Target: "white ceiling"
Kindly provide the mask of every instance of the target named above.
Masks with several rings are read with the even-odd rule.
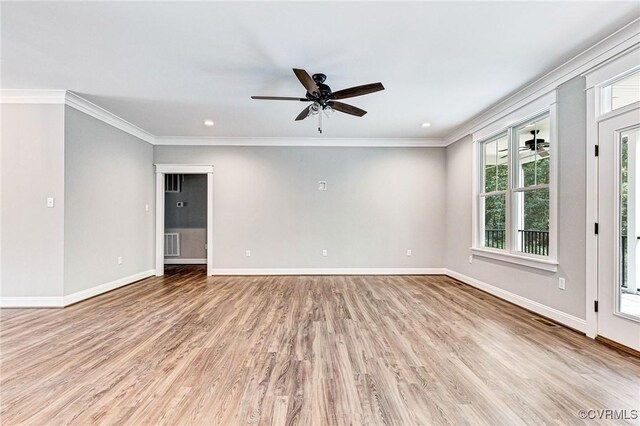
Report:
[[[2,89],[68,89],[157,136],[271,137],[317,137],[313,121],[293,122],[306,103],[250,100],[250,95],[303,96],[305,91],[290,70],[293,66],[324,73],[333,90],[381,80],[387,90],[348,101],[370,112],[361,119],[337,113],[324,123],[325,137],[392,138],[441,137],[478,112],[569,59],[640,15],[639,2],[601,2],[342,2],[233,2],[47,2],[1,3],[2,62]],[[213,119],[216,124],[212,129],[202,125],[204,119]],[[420,126],[424,120],[433,123],[428,129]]]

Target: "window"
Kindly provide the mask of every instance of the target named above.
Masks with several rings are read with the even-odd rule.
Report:
[[[602,87],[602,113],[604,114],[623,107],[640,101],[640,71],[636,71],[621,78],[606,86]]]
[[[480,202],[484,228],[483,246],[493,248],[504,249],[506,238],[506,198],[508,187],[508,134],[505,133],[482,144],[482,155],[483,167],[482,186],[483,190],[480,195]]]
[[[518,252],[538,255],[549,256],[549,215],[550,207],[549,188],[550,154],[549,126],[550,120],[548,116],[520,126],[514,129],[515,140],[513,145],[517,147],[514,192],[516,240],[515,248]]]
[[[497,134],[478,143],[480,168],[479,183],[477,191],[477,225],[476,248],[519,258],[526,257],[552,263],[551,255],[556,252],[552,250],[551,225],[552,200],[551,193],[552,175],[551,171],[552,149],[551,114],[547,112],[508,128]]]

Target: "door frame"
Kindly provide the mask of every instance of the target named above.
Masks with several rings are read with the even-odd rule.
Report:
[[[585,335],[595,339],[598,334],[598,314],[595,308],[598,298],[598,235],[594,232],[595,225],[598,221],[599,194],[598,190],[599,176],[599,165],[598,158],[595,154],[599,141],[599,123],[638,107],[638,103],[634,104],[603,114],[601,94],[604,86],[626,74],[638,70],[637,56],[640,51],[639,46],[634,46],[601,65],[583,74],[586,80],[586,148],[587,159],[586,164],[586,265],[586,307],[585,316],[586,324]]]
[[[165,220],[165,174],[207,174],[207,180],[207,275],[212,275],[213,267],[213,165],[173,164],[155,164],[156,183],[155,202],[155,275],[160,276],[164,275],[164,242]]]

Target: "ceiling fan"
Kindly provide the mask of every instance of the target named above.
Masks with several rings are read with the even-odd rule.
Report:
[[[312,102],[294,120],[299,121],[311,116],[318,116],[319,120],[318,132],[322,134],[322,113],[329,115],[335,111],[359,117],[361,117],[368,112],[354,106],[338,101],[337,100],[360,96],[384,90],[384,86],[380,82],[357,86],[333,92],[329,86],[324,83],[326,79],[326,75],[321,73],[314,74],[311,77],[308,72],[303,69],[292,68],[294,73],[306,90],[305,98],[295,97],[252,96],[251,99],[266,100],[281,100],[307,102]]]
[[[537,135],[541,130],[531,130],[530,133],[532,135],[532,139],[526,140],[523,147],[520,147],[519,151],[522,152],[526,151],[530,151],[537,154],[542,158],[549,157],[549,149],[550,143],[545,141],[545,139],[537,137]],[[503,152],[508,151],[508,149],[503,149],[498,152]],[[508,157],[505,155],[500,157],[501,159]]]

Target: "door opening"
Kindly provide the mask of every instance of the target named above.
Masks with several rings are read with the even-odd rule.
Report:
[[[165,265],[206,264],[206,275],[211,275],[213,271],[213,256],[212,252],[213,230],[213,165],[190,165],[156,164],[156,213],[155,242],[156,276],[165,275]]]
[[[207,261],[207,174],[165,174],[164,245],[164,265],[206,265]]]

